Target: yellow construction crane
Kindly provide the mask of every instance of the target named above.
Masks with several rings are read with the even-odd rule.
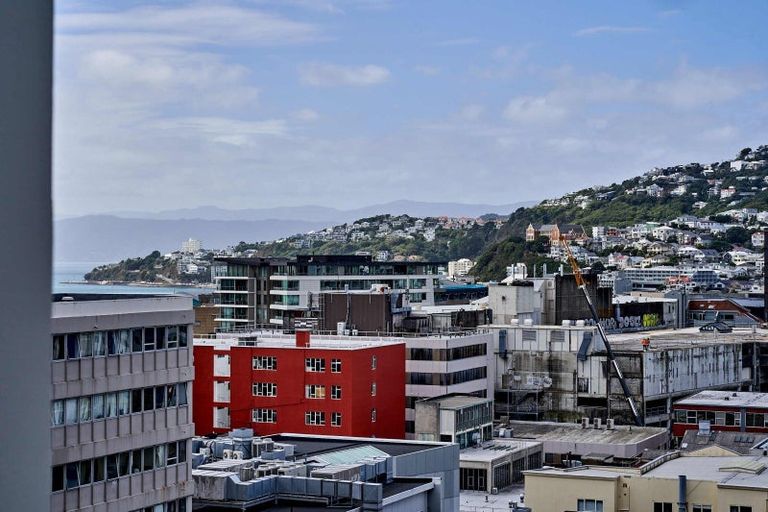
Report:
[[[640,426],[644,425],[643,417],[637,406],[614,356],[612,349],[595,307],[589,294],[579,265],[572,252],[569,244],[565,237],[561,236],[560,243],[564,248],[566,253],[568,262],[572,269],[577,285],[581,290],[589,308],[598,331],[603,339],[608,359],[617,376],[625,397],[632,412],[636,425]]]

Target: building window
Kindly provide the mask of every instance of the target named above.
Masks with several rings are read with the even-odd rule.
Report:
[[[310,384],[305,386],[305,397],[309,399],[325,399],[325,385]]]
[[[305,358],[305,368],[306,372],[325,372],[325,359],[321,358]]]
[[[273,356],[257,356],[253,358],[253,370],[277,370],[277,358]]]
[[[305,425],[325,425],[325,412],[319,411],[306,411],[305,416]]]
[[[254,409],[252,412],[252,416],[253,422],[258,423],[276,423],[277,419],[277,411],[274,409]]]
[[[337,427],[341,426],[342,418],[342,416],[340,412],[332,412],[331,417],[331,425]],[[712,511],[707,511],[710,512]]]
[[[265,396],[272,397],[277,396],[277,384],[268,382],[260,382],[256,383],[253,383],[253,388],[252,386],[254,396]]]
[[[376,422],[377,416],[377,412],[375,408],[372,408],[371,411],[371,422]]]
[[[331,388],[331,399],[336,400],[340,400],[342,397],[342,389],[340,385],[332,385]]]
[[[729,510],[729,512],[752,512],[752,507],[750,506],[730,505]]]
[[[692,512],[712,512],[712,508],[711,505],[705,505],[693,504],[692,508]]]
[[[373,382],[371,385],[371,396],[376,396],[377,392],[377,387],[376,382]]]
[[[332,359],[331,362],[331,372],[334,373],[341,373],[342,369],[342,361],[339,359]]]
[[[654,502],[654,507],[653,512],[672,512],[672,505],[674,504],[667,502]]]
[[[377,358],[374,354],[371,358],[371,369],[376,369],[377,367]]]
[[[51,476],[51,487],[53,492],[76,488],[94,482],[99,482],[145,471],[186,462],[186,440],[175,443],[166,444],[89,459],[69,463],[52,467]]]
[[[577,512],[603,512],[603,500],[582,499],[578,499],[577,504]]]

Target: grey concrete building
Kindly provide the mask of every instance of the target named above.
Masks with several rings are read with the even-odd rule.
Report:
[[[493,430],[493,399],[461,394],[451,394],[420,400],[415,403],[415,436],[417,440],[428,441],[455,442],[462,448],[479,444],[492,438]]]
[[[239,510],[244,511],[332,510],[339,511],[438,512],[459,511],[459,449],[457,444],[368,438],[290,434],[281,434],[262,438],[253,436],[252,429],[235,429],[229,435],[214,439],[196,438],[193,442],[194,453],[195,509],[201,511]]]
[[[150,510],[154,512],[181,512],[191,510],[191,439],[193,432],[191,405],[191,385],[193,378],[191,326],[194,320],[191,298],[178,296],[118,295],[55,295],[52,308],[51,363],[50,367],[52,388],[50,437],[52,454],[50,511],[55,512],[74,510],[85,511],[126,512]]]

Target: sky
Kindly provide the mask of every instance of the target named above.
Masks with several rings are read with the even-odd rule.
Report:
[[[741,148],[768,144],[768,40],[764,35],[768,1],[581,1],[327,0],[105,1],[57,0],[55,26],[54,205],[57,216],[132,210],[154,211],[210,205],[233,209],[317,204],[351,209],[401,199],[449,202],[502,204],[553,197],[593,185],[613,183],[655,167],[692,162],[707,163],[733,157]]]

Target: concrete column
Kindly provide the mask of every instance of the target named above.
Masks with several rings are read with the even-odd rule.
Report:
[[[51,472],[50,423],[51,341],[50,324],[51,302],[51,139],[52,95],[52,32],[53,8],[51,0],[2,0],[0,4],[0,127],[0,215],[2,292],[0,296],[0,436],[4,461],[0,466],[0,494],[3,510],[45,511],[50,509]]]

